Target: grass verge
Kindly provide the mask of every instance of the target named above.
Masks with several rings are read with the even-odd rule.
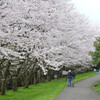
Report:
[[[100,82],[98,83],[93,85],[92,87],[95,91],[100,93]]]
[[[0,95],[0,100],[54,100],[57,95],[61,92],[63,88],[67,85],[66,78],[62,78],[62,79],[57,80],[59,81],[54,81],[42,83],[35,85],[30,85],[28,89],[26,89],[22,87],[23,88],[18,88],[18,91],[16,92],[14,92],[11,90],[6,91],[6,95],[4,96]],[[92,76],[96,75],[98,73],[89,72],[88,73],[80,74],[77,75],[75,79],[75,82],[79,81]]]

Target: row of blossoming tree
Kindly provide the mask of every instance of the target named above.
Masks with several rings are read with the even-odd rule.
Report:
[[[84,68],[88,68],[89,66],[89,62],[92,58],[88,55],[88,51],[93,50],[92,44],[93,46],[93,42],[100,32],[98,27],[93,25],[89,24],[88,20],[76,10],[70,0],[63,0],[62,2],[59,0],[0,0],[0,81],[1,89],[0,87],[1,94],[5,95],[5,91],[8,86],[11,90],[11,88],[15,91],[17,90],[17,86],[23,86],[27,88],[28,88],[29,84],[32,83],[36,84],[38,82],[42,82],[46,79],[50,80],[50,70],[60,70],[63,66],[71,68],[71,66],[75,66],[74,69],[78,68],[79,69],[80,68],[75,65],[81,65],[83,69]]]

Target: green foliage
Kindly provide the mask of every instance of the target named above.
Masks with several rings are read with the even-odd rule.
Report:
[[[90,52],[90,54],[92,57],[92,64],[98,67],[100,67],[100,37],[96,38],[96,41],[94,43],[95,51],[94,52]]]
[[[57,81],[54,81],[42,83],[35,85],[30,85],[29,88],[25,89],[26,88],[18,88],[18,91],[16,92],[12,92],[14,91],[10,90],[7,91],[5,96],[0,95],[0,100],[54,100],[55,98],[62,90],[67,84],[66,79],[64,78]],[[77,75],[75,79],[75,83],[76,82],[89,77],[97,74],[98,73],[89,72],[88,73],[82,74]]]
[[[93,85],[92,87],[96,92],[100,92],[100,82],[98,83]]]

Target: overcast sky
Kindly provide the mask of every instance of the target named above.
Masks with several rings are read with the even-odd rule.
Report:
[[[83,14],[84,14],[89,18],[92,23],[95,23],[100,25],[100,0],[73,0],[74,3],[76,8]]]

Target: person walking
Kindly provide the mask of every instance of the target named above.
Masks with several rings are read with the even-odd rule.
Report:
[[[72,80],[71,78],[72,82],[72,87],[74,87],[74,79],[76,75],[73,73],[72,74]]]
[[[73,75],[70,69],[67,74],[67,77],[68,87],[71,87],[72,83],[71,85],[71,82]]]

